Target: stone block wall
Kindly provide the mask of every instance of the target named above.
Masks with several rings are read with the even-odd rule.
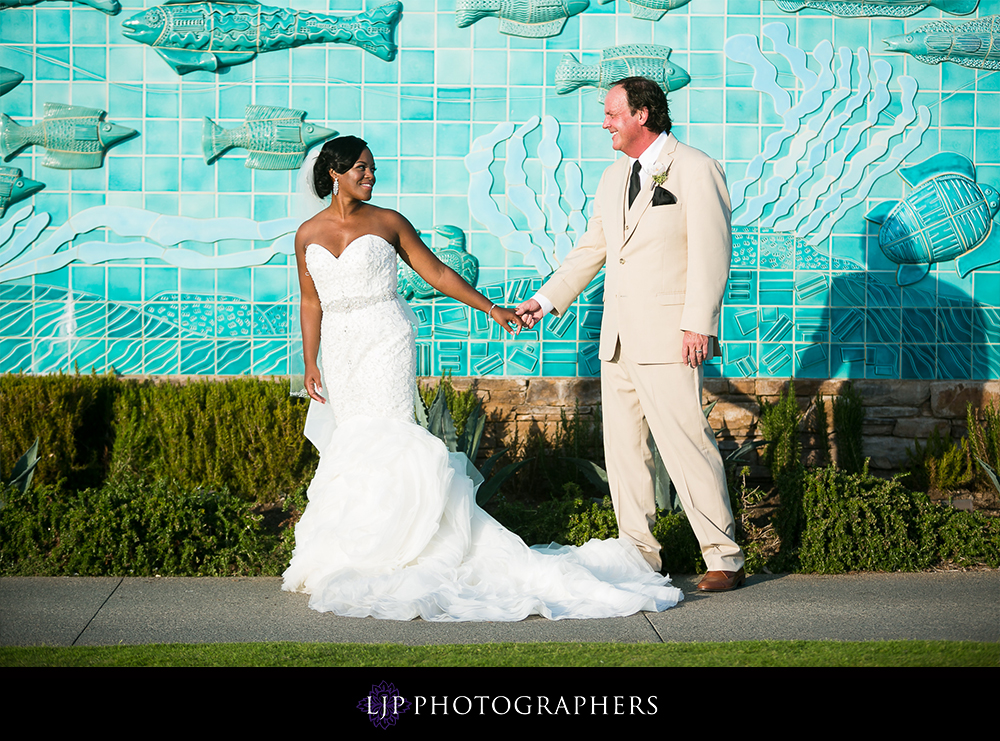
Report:
[[[865,410],[864,449],[873,472],[889,474],[899,470],[905,462],[907,451],[913,449],[914,440],[926,440],[934,429],[958,439],[965,435],[967,403],[979,407],[988,404],[1000,404],[1000,381],[852,380],[853,387],[863,397]],[[511,441],[516,436],[522,440],[533,427],[551,431],[558,423],[562,414],[572,414],[577,407],[581,414],[594,415],[600,407],[600,380],[595,378],[456,378],[451,379],[457,389],[464,390],[474,383],[490,416],[492,427],[487,444]],[[702,403],[717,402],[709,418],[713,429],[720,430],[719,440],[722,451],[733,450],[748,440],[760,438],[758,427],[761,400],[775,403],[788,387],[789,379],[706,379]],[[825,399],[829,427],[832,431],[832,402],[842,391],[848,380],[793,379],[800,408],[806,413],[803,427],[806,456],[815,455],[817,439],[808,432],[817,395]],[[831,445],[836,455],[835,441],[831,439]]]

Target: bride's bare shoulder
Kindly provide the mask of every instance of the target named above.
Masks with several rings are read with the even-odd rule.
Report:
[[[387,208],[372,206],[373,209],[378,209],[373,214],[377,223],[383,225],[395,235],[401,235],[413,230],[412,226],[405,216],[397,211]]]
[[[296,233],[296,246],[304,246],[309,240],[313,240],[324,231],[324,224],[329,220],[320,213],[303,222],[299,227]]]

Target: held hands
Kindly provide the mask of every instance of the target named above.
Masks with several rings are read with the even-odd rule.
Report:
[[[325,400],[319,393],[322,389],[320,378],[320,373],[317,366],[313,365],[311,367],[307,367],[304,376],[304,382],[306,390],[311,399],[325,404]]]
[[[524,302],[517,307],[515,312],[523,321],[523,325],[529,329],[533,328],[535,324],[541,321],[544,315],[543,309],[537,300],[533,298]]]
[[[696,368],[700,366],[708,356],[710,337],[686,330],[685,329],[682,344],[682,361],[691,368]]]
[[[510,334],[516,335],[525,326],[525,322],[515,312],[501,306],[495,305],[486,313],[506,331]]]

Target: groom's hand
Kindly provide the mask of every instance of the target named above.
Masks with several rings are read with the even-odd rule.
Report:
[[[541,321],[544,315],[543,309],[537,300],[533,298],[522,303],[515,309],[515,313],[521,318],[527,328],[533,328],[535,324]]]
[[[710,339],[708,336],[685,330],[682,345],[682,361],[690,367],[695,368],[699,367],[707,357]]]

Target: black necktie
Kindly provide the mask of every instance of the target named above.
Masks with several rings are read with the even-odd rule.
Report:
[[[641,168],[640,160],[636,160],[632,168],[631,176],[629,181],[628,202],[630,208],[641,189],[640,177],[639,175]]]

